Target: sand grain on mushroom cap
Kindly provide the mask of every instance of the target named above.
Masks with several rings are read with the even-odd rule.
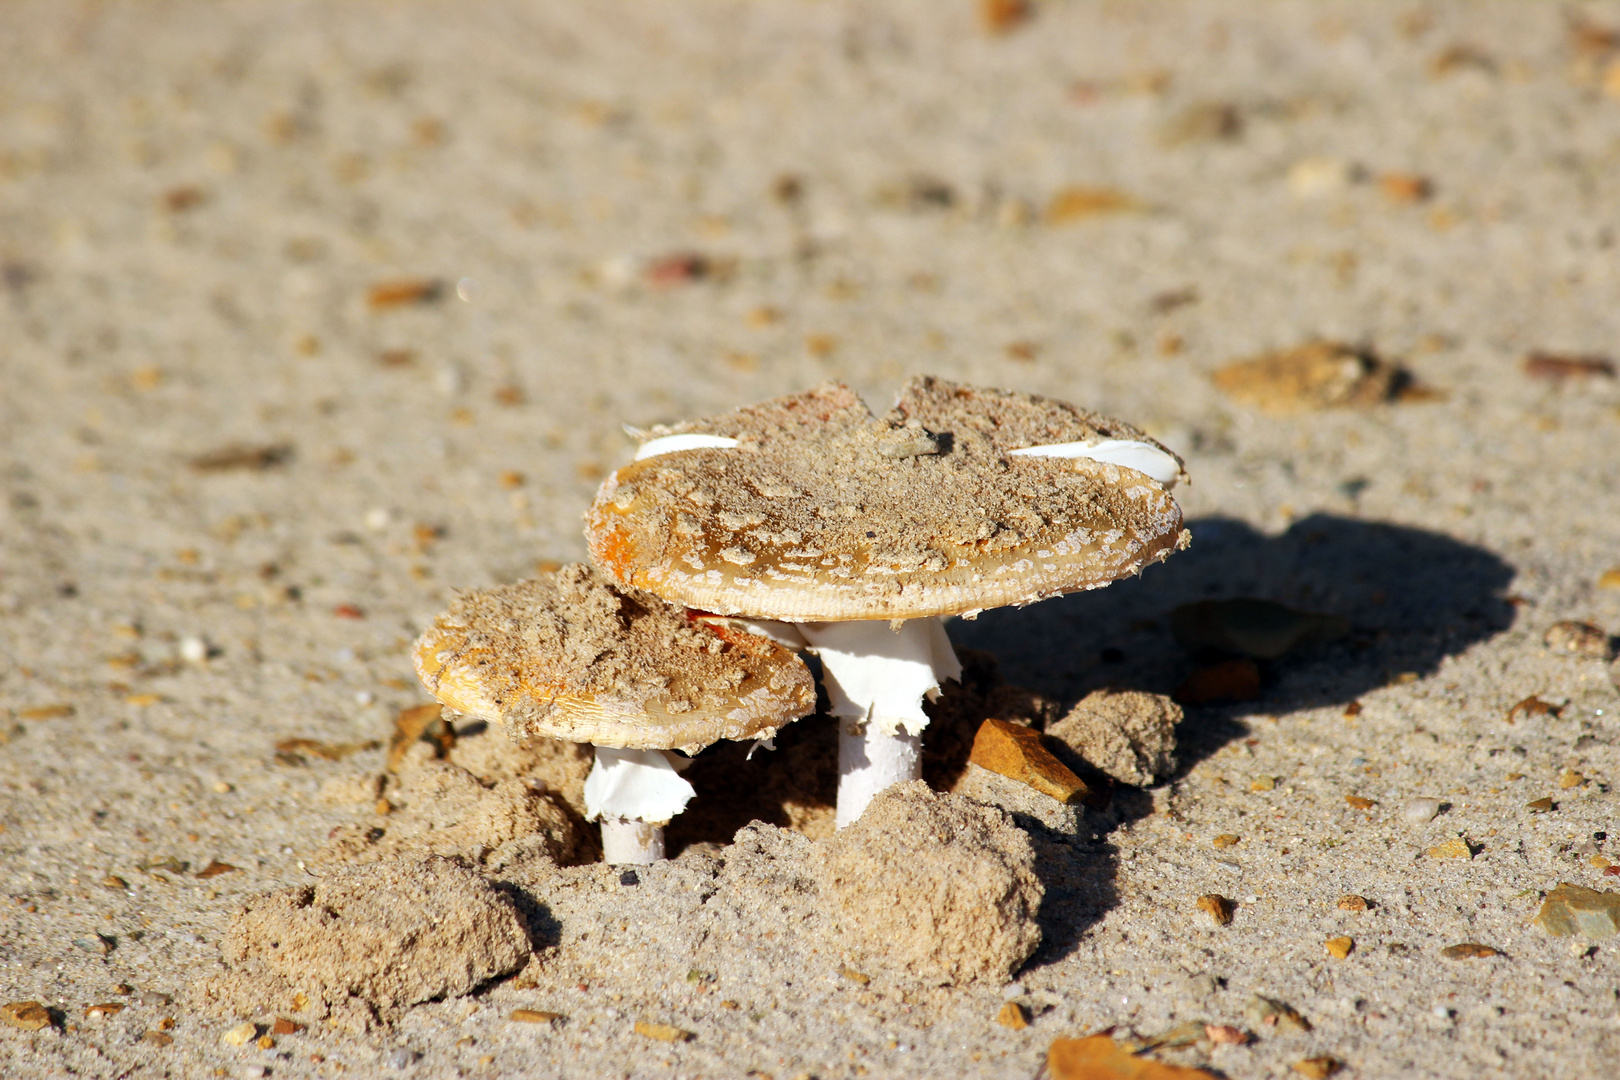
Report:
[[[1047,399],[920,378],[908,384],[892,411],[877,419],[848,388],[836,383],[651,434],[660,437],[700,433],[736,441],[735,447],[699,447],[655,455],[620,469],[604,483],[586,519],[593,561],[620,582],[705,611],[798,622],[912,618],[965,613],[1103,586],[1164,558],[1187,542],[1180,509],[1159,481],[1113,462],[1014,453],[1035,447],[1115,441],[1154,449],[1179,472],[1179,460],[1132,426]]]

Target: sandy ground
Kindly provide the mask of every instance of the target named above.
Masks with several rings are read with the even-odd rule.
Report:
[[[0,880],[3,997],[56,1010],[43,1031],[0,1028],[0,1071],[9,1075],[278,1076],[1032,1076],[1052,1040],[1110,1026],[1148,1036],[1193,1018],[1254,1030],[1257,1042],[1166,1054],[1238,1077],[1283,1076],[1297,1060],[1330,1055],[1353,1076],[1597,1076],[1620,1056],[1620,954],[1615,943],[1552,938],[1528,921],[1558,881],[1613,888],[1620,697],[1602,661],[1550,654],[1542,633],[1565,618],[1620,631],[1620,590],[1599,583],[1620,560],[1620,383],[1611,377],[1537,378],[1521,366],[1531,352],[1597,357],[1620,350],[1620,5],[1043,3],[1026,24],[992,35],[971,4],[38,4],[0,7]],[[767,941],[777,881],[730,870],[722,835],[625,887],[604,867],[528,879],[548,960],[470,995],[395,1010],[361,1033],[318,1022],[266,1049],[221,1040],[241,1019],[198,1006],[191,986],[220,972],[228,918],[254,895],[307,881],[330,832],[371,820],[369,801],[329,796],[382,766],[379,748],[335,762],[275,753],[282,739],[385,740],[396,709],[420,703],[406,648],[456,589],[512,580],[584,554],[579,518],[601,477],[630,453],[621,425],[677,421],[841,378],[879,405],[912,372],[1045,393],[1138,422],[1187,458],[1193,547],[1133,583],[950,626],[957,643],[995,654],[1006,677],[1068,705],[1106,683],[1169,692],[1201,662],[1170,637],[1168,610],[1203,597],[1260,596],[1349,619],[1350,638],[1267,663],[1261,700],[1189,710],[1177,777],[1146,792],[1124,791],[1074,839],[1044,837],[1043,944],[1014,984],[919,988],[867,961]],[[1345,341],[1403,365],[1437,396],[1373,407],[1272,416],[1223,395],[1209,375],[1227,361],[1319,338]],[[1311,1020],[1308,1034],[1244,1018],[1254,994],[1285,1001]],[[1237,902],[1224,928],[1193,906],[1207,892]],[[994,1023],[1006,997],[1034,1015],[1025,1031]],[[638,1019],[694,1033],[674,1044],[634,1033]],[[1502,955],[1451,961],[1440,950],[1467,941]],[[517,1007],[565,1013],[554,1025],[511,1022]],[[591,976],[568,950],[598,928]],[[1408,800],[1440,800],[1432,821],[1408,821]],[[1562,708],[1508,718],[1531,695]],[[1463,858],[1425,854],[1461,837]]]

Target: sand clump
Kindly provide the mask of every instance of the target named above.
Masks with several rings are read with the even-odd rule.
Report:
[[[315,883],[274,891],[255,898],[233,916],[221,950],[229,973],[201,981],[198,996],[224,1011],[247,1015],[275,1009],[333,1015],[345,1026],[365,1026],[373,1009],[402,1007],[437,998],[465,994],[489,980],[516,971],[528,963],[533,953],[526,925],[512,896],[459,860],[432,856],[391,860],[332,872]]]
[[[1166,696],[1146,692],[1108,688],[1097,690],[1080,701],[1067,715],[1047,728],[1046,734],[1068,746],[1087,763],[1121,783],[1146,787],[1168,776],[1175,769],[1175,727],[1183,719],[1182,709]]]
[[[1034,871],[1035,857],[1027,836],[1001,811],[955,795],[935,793],[919,780],[892,787],[873,800],[860,820],[815,847],[811,865],[827,904],[853,945],[919,978],[942,985],[1004,980],[1029,958],[1042,939],[1035,917],[1044,890]]]

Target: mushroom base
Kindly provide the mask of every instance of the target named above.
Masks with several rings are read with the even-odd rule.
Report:
[[[897,729],[894,734],[884,734],[875,723],[864,723],[839,718],[839,781],[836,816],[836,827],[841,829],[857,820],[875,796],[892,785],[921,778],[921,737]]]
[[[601,819],[600,828],[605,863],[611,864],[649,865],[665,859],[665,846],[664,827],[636,819],[604,815]]]

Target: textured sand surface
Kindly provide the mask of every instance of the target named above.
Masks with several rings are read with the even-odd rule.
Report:
[[[1005,35],[986,32],[972,3],[51,3],[0,5],[0,998],[53,1009],[48,1028],[0,1027],[0,1074],[208,1076],[1032,1076],[1052,1040],[1115,1026],[1147,1037],[1191,1019],[1252,1029],[1258,1041],[1160,1053],[1239,1077],[1284,1076],[1301,1059],[1331,1055],[1355,1077],[1602,1076],[1620,1059],[1620,945],[1552,937],[1529,920],[1558,882],[1617,889],[1620,699],[1605,661],[1544,648],[1547,627],[1571,618],[1619,630],[1620,493],[1620,379],[1526,357],[1616,357],[1620,333],[1620,4],[1049,3]],[[385,815],[374,804],[393,713],[423,701],[408,647],[454,595],[585,557],[580,519],[600,481],[633,451],[621,427],[679,423],[840,378],[880,409],[910,374],[1044,394],[1132,422],[1185,458],[1192,485],[1176,489],[1194,544],[1135,582],[948,626],[1062,714],[1098,687],[1170,693],[1211,660],[1176,642],[1170,610],[1199,600],[1257,596],[1347,620],[1348,635],[1259,662],[1260,700],[1188,707],[1172,779],[1084,814],[1079,833],[1032,828],[1042,942],[1014,985],[930,986],[853,945],[807,872],[814,838],[716,815],[695,819],[680,856],[627,882],[602,865],[554,866],[573,819],[535,805],[485,730],[454,766],[415,760],[483,821],[537,821],[552,834],[490,847],[431,798]],[[203,1007],[191,987],[221,973],[232,914],[269,891],[300,887],[405,814],[518,904],[538,959],[470,994],[270,1035],[289,999],[238,1016]],[[1224,364],[1316,339],[1341,342],[1403,368],[1428,394],[1288,414],[1237,401],[1210,378]],[[1288,1003],[1311,1021],[1309,1033],[1257,1018],[1255,994]],[[1225,927],[1195,905],[1211,893],[1236,902]],[[1029,1010],[1023,1031],[995,1023],[1007,998]],[[1441,950],[1472,941],[1501,955],[1448,960]],[[826,823],[800,801],[776,823]],[[340,761],[276,745],[314,739]]]

